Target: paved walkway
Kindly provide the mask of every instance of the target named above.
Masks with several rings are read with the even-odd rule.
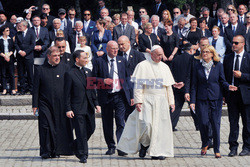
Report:
[[[242,157],[239,156],[235,157],[227,157],[228,151],[227,136],[228,138],[229,129],[228,118],[226,117],[222,117],[221,130],[221,152],[223,157],[219,159],[214,158],[213,150],[208,150],[208,155],[204,156],[205,157],[200,156],[200,148],[201,144],[199,132],[195,130],[191,117],[181,117],[177,127],[179,131],[174,133],[175,157],[173,158],[168,158],[164,161],[156,160],[151,160],[149,156],[146,156],[146,159],[142,160],[138,158],[138,155],[130,155],[126,157],[118,157],[117,155],[109,156],[105,155],[106,147],[102,131],[101,120],[100,118],[96,119],[96,130],[89,142],[89,158],[86,166],[128,166],[134,167],[135,166],[141,167],[142,166],[193,166],[234,166],[250,166],[250,156]],[[21,166],[29,167],[27,166],[54,166],[66,166],[70,167],[75,166],[85,166],[79,163],[77,158],[73,156],[66,156],[56,159],[41,160],[39,156],[39,144],[37,120],[0,120],[0,167]],[[242,140],[240,135],[240,148],[242,146]],[[238,149],[241,151],[241,148]]]

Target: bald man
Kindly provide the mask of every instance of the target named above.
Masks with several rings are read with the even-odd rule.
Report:
[[[115,153],[116,145],[114,138],[113,125],[113,116],[115,115],[116,128],[116,132],[117,142],[118,142],[123,131],[125,124],[125,112],[126,108],[125,105],[133,104],[133,94],[130,81],[130,78],[127,71],[127,63],[125,59],[121,56],[117,56],[118,52],[118,45],[116,41],[109,41],[107,44],[107,54],[105,54],[101,57],[97,58],[93,70],[93,74],[96,78],[95,82],[97,86],[98,101],[102,109],[102,118],[104,135],[106,143],[108,147],[108,152],[107,150],[106,155],[111,155]],[[123,156],[127,154],[119,150],[118,150],[118,156]]]
[[[130,76],[133,74],[134,70],[138,63],[139,63],[144,60],[145,60],[144,54],[132,48],[131,49],[130,41],[127,36],[124,35],[118,38],[119,51],[118,54],[121,57],[125,58],[126,62],[127,60],[127,64],[126,68],[128,72],[129,77]],[[135,108],[133,105],[126,105],[125,121],[127,119],[131,112],[132,113]]]

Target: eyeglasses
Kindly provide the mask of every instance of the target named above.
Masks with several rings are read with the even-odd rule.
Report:
[[[238,45],[240,43],[244,43],[242,42],[232,42],[233,44]]]
[[[206,53],[207,54],[212,52],[209,51],[204,51],[201,53],[205,54]]]
[[[90,16],[92,14],[84,14],[84,16]]]
[[[49,10],[49,8],[42,8],[42,10]]]
[[[139,13],[145,13],[145,11],[139,11]]]

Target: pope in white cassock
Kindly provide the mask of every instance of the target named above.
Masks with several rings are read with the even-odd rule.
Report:
[[[163,160],[167,157],[174,157],[173,140],[173,135],[169,108],[171,107],[173,113],[175,108],[174,101],[174,97],[173,93],[172,86],[175,82],[173,77],[169,68],[165,63],[161,62],[162,57],[164,54],[163,49],[158,45],[154,45],[151,50],[151,59],[143,61],[137,65],[131,79],[134,84],[134,101],[137,107],[129,117],[127,121],[122,135],[118,144],[117,149],[118,149],[130,154],[136,154],[139,150],[139,156],[143,158],[146,154],[146,152],[154,159],[158,159]]]

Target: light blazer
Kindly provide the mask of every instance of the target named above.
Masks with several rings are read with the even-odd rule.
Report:
[[[134,46],[135,40],[135,31],[134,27],[130,25],[127,22],[125,29],[124,33],[123,33],[121,24],[118,25],[114,27],[113,33],[113,37],[115,41],[118,41],[118,38],[123,35],[126,35],[129,39],[131,43],[131,46]]]
[[[221,56],[219,57],[223,57],[225,53],[226,49],[226,46],[224,41],[224,37],[220,36],[219,36],[216,43],[215,48],[216,52]],[[212,45],[212,43],[213,37],[209,37],[208,40],[209,38],[209,44]]]
[[[211,69],[208,79],[206,77],[205,73],[204,68],[200,62],[195,68],[193,74],[191,90],[191,99],[190,103],[196,103],[196,99],[203,100],[217,100],[222,99],[222,92],[223,88],[228,91],[229,85],[225,79],[224,73],[223,66],[220,62],[214,62],[214,64]]]

